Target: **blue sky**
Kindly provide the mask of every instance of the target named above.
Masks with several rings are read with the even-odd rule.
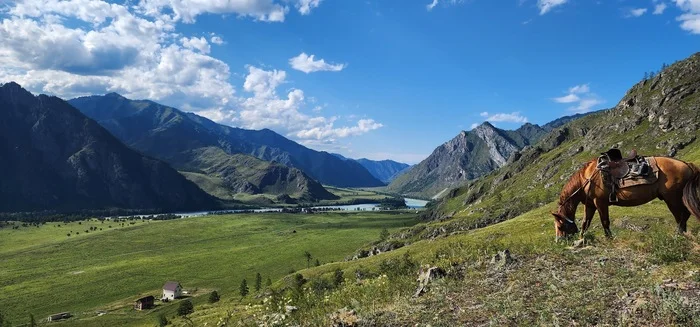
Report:
[[[356,158],[388,159],[417,164],[437,146],[486,119],[502,128],[515,129],[525,121],[542,124],[568,114],[612,107],[646,71],[658,71],[662,63],[672,63],[700,50],[700,0],[651,1],[517,0],[508,1],[452,0],[425,1],[255,0],[215,1],[205,5],[187,0],[147,0],[128,3],[74,0],[62,4],[53,0],[28,0],[7,4],[1,15],[0,38],[8,40],[0,48],[0,82],[15,80],[32,91],[68,97],[117,91],[130,98],[146,98],[201,114],[225,124],[247,128],[269,128],[310,147]]]

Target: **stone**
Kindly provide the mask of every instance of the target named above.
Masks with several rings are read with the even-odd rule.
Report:
[[[419,285],[413,297],[417,297],[426,292],[429,284],[436,279],[442,278],[446,276],[446,271],[443,269],[435,266],[431,267],[425,266],[426,267],[421,267],[419,271],[417,280]]]
[[[514,261],[508,249],[505,250],[501,251],[500,251],[492,257],[490,263],[491,265],[495,265],[495,267],[499,269],[504,267]]]
[[[331,327],[352,327],[357,326],[360,320],[357,316],[355,310],[350,310],[346,308],[342,308],[331,314]]]

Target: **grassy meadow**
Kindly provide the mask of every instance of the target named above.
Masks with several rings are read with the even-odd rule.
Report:
[[[0,229],[0,310],[15,326],[28,322],[30,313],[42,320],[52,313],[68,311],[78,316],[62,324],[75,325],[140,325],[153,326],[158,313],[175,314],[176,304],[158,306],[155,310],[136,312],[130,309],[133,300],[146,295],[159,296],[162,285],[169,280],[176,280],[195,295],[194,304],[206,302],[206,294],[212,290],[218,290],[223,299],[238,297],[238,286],[245,277],[252,289],[257,272],[265,279],[277,280],[291,271],[306,268],[305,250],[322,264],[342,260],[364,244],[378,240],[381,229],[396,230],[416,223],[416,215],[408,213],[362,213],[288,214],[244,214],[209,216],[162,221],[140,221],[121,223],[97,220],[66,223],[49,223],[36,227],[13,229],[11,224]],[[96,318],[96,311],[107,311],[105,315]],[[97,230],[85,233],[92,226]]]

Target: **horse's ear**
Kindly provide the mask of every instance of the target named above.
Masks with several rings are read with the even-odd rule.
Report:
[[[556,212],[551,212],[551,213],[555,218],[559,220],[563,220],[564,219],[562,215]]]

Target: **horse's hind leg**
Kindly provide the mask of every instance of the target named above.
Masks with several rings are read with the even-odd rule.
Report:
[[[691,214],[690,213],[682,202],[682,198],[678,197],[673,200],[665,200],[666,203],[669,209],[673,214],[677,224],[677,230],[679,234],[685,233],[687,229],[687,222]]]

